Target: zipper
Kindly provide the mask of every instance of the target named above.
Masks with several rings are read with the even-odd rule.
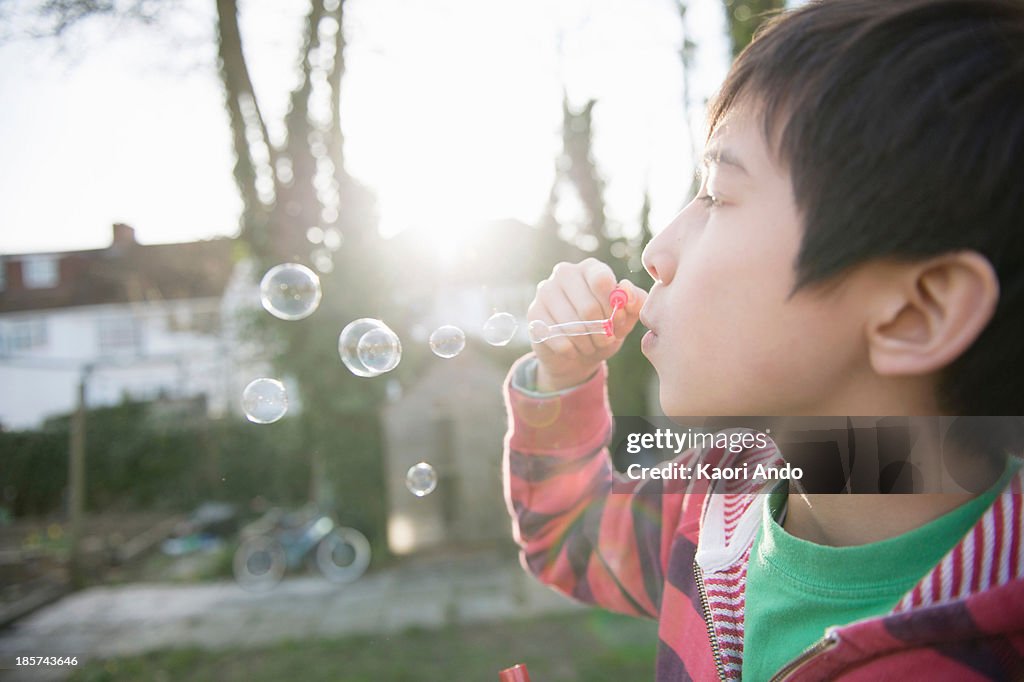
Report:
[[[700,568],[695,560],[693,564],[695,578],[700,598],[702,609],[702,614],[707,630],[714,658],[714,660],[720,682],[725,682],[726,679],[724,667],[718,645],[717,636],[714,629],[708,599]]]
[[[782,667],[768,682],[777,682],[783,680],[798,668],[815,656],[835,646],[839,643],[839,637],[837,632],[833,628],[827,629],[824,637],[813,644],[806,649],[798,656]]]

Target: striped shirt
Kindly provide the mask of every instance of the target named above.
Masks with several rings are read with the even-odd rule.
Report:
[[[509,423],[503,464],[505,496],[524,567],[544,583],[575,599],[626,614],[657,619],[660,625],[656,681],[739,679],[742,672],[745,586],[748,560],[762,509],[752,482],[726,482],[712,494],[709,480],[631,480],[614,471],[608,449],[612,429],[603,366],[589,381],[571,391],[545,397],[518,389],[512,381],[525,359],[514,365],[505,386]],[[785,680],[863,680],[920,678],[961,680],[1024,679],[1024,507],[1021,500],[1023,474],[1017,474],[969,533],[887,614],[831,629],[811,650],[784,669]],[[779,452],[772,447],[733,453],[714,448],[684,451],[673,461],[682,464],[699,461],[718,466],[781,464]]]

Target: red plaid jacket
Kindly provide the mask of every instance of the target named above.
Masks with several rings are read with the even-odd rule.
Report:
[[[539,399],[512,387],[513,368],[505,387],[509,421],[504,460],[505,495],[524,567],[543,582],[580,601],[659,622],[657,681],[739,679],[742,673],[745,585],[748,560],[761,509],[757,495],[744,491],[708,494],[708,481],[630,480],[613,470],[607,446],[611,433],[611,417],[605,389],[606,369],[570,393]],[[1024,680],[1024,473],[1019,472],[969,533],[887,614],[829,629],[819,641],[772,678],[788,680]],[[683,452],[676,462],[696,458],[729,466],[744,462],[779,463],[777,450],[748,450],[738,455],[712,449]]]

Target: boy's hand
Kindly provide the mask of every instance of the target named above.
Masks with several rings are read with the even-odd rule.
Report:
[[[625,279],[617,284],[611,268],[591,257],[577,264],[560,263],[555,266],[550,277],[539,284],[536,297],[528,309],[528,320],[542,320],[552,325],[570,321],[607,319],[611,313],[610,294],[617,285],[627,292],[628,298],[626,305],[617,311],[613,323],[614,336],[610,337],[600,334],[555,338],[531,345],[538,359],[537,388],[541,391],[554,391],[580,384],[590,377],[602,362],[616,353],[638,320],[640,310],[647,296],[647,292]]]

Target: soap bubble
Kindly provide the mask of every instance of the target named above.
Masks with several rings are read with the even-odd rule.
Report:
[[[242,407],[245,414],[250,421],[261,424],[267,424],[275,422],[280,419],[286,414],[288,407],[287,393],[284,384],[279,380],[268,378],[258,378],[249,383],[243,391],[242,396]]]
[[[331,273],[334,269],[334,262],[330,251],[322,248],[319,248],[312,251],[310,255],[311,260],[316,270],[322,273],[327,274]]]
[[[483,336],[486,342],[493,346],[503,346],[509,343],[517,330],[518,324],[514,316],[506,312],[499,312],[491,316],[483,325]]]
[[[528,326],[528,332],[531,342],[536,343],[540,343],[548,339],[551,335],[550,326],[545,322],[541,320],[532,320]]]
[[[347,324],[339,335],[338,346],[339,355],[346,367],[354,374],[361,377],[374,377],[397,366],[401,358],[401,346],[396,335],[394,347],[395,356],[386,362],[381,361],[379,365],[375,362],[373,367],[367,365],[360,356],[359,345],[364,336],[371,331],[385,330],[394,336],[393,331],[384,323],[380,320],[371,318],[361,318]],[[374,344],[381,338],[376,336],[367,341],[364,354],[371,352],[370,343]],[[374,368],[377,366],[386,366],[385,370]]]
[[[357,344],[357,356],[361,363],[370,371],[379,374],[390,371],[398,365],[401,355],[401,344],[397,335],[387,327],[379,327],[367,331],[359,340]]]
[[[460,354],[465,347],[465,334],[460,328],[452,325],[445,325],[436,329],[430,336],[429,343],[432,350],[437,356],[444,358],[452,358]]]
[[[436,472],[432,466],[425,462],[420,462],[409,468],[406,477],[406,485],[410,492],[419,497],[425,496],[433,492],[437,485],[437,476]]]
[[[322,293],[319,279],[315,273],[306,266],[295,263],[284,263],[271,268],[263,277],[260,284],[260,294],[263,307],[274,316],[284,320],[298,320],[308,317],[316,310],[320,302]]]
[[[337,251],[341,246],[343,242],[343,235],[337,230],[332,228],[324,231],[323,243],[326,248],[332,251]]]

